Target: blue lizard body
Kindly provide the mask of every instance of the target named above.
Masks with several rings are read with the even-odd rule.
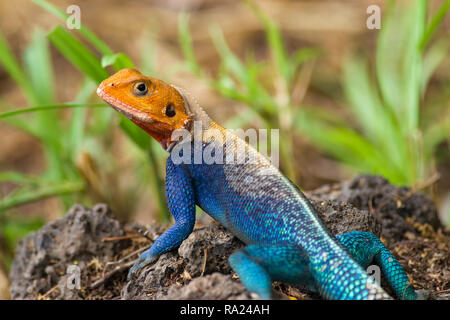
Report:
[[[329,299],[390,299],[389,295],[365,272],[364,268],[374,261],[380,265],[387,280],[397,297],[405,299],[415,299],[419,296],[413,289],[406,274],[398,261],[374,235],[364,232],[351,232],[333,237],[326,228],[309,202],[299,189],[262,155],[240,138],[211,120],[192,97],[185,91],[151,77],[147,77],[132,69],[123,69],[101,83],[97,91],[100,97],[155,138],[170,153],[166,167],[166,192],[168,207],[176,222],[155,241],[151,248],[143,253],[129,272],[129,276],[147,264],[157,259],[159,255],[179,246],[192,232],[195,222],[196,204],[249,246],[231,255],[230,264],[248,290],[257,294],[262,298],[272,298],[272,281],[277,280],[297,284],[302,283]],[[188,132],[188,139],[173,136],[179,130]],[[195,129],[197,121],[202,128],[199,136]]]
[[[280,280],[292,283],[303,282],[326,298],[333,299],[385,299],[390,298],[364,270],[378,253],[382,245],[375,236],[355,232],[349,240],[343,236],[341,242],[332,237],[307,199],[299,189],[285,177],[265,158],[239,138],[231,134],[233,141],[245,144],[248,153],[254,156],[255,161],[240,163],[226,163],[227,152],[233,152],[233,148],[226,148],[226,143],[214,146],[215,142],[203,142],[196,146],[194,141],[187,148],[181,143],[172,152],[167,161],[166,190],[170,206],[173,201],[183,204],[183,209],[189,208],[190,212],[183,213],[182,217],[194,216],[194,203],[227,228],[235,235],[250,246],[251,252],[245,251],[242,257],[231,257],[231,264],[249,288],[266,298],[271,297],[270,284],[272,280]],[[416,295],[409,283],[406,274],[395,259],[396,270],[401,276],[398,293],[406,288],[407,296],[402,293],[404,297],[415,299]],[[220,150],[221,154],[215,159],[215,163],[195,163],[194,154],[197,147],[197,153],[203,154],[208,148],[214,158],[216,150]],[[357,263],[342,243],[353,246],[358,242],[353,240],[363,237],[366,245],[359,245],[354,252],[360,257]],[[156,242],[150,256],[154,256],[172,248],[171,241],[165,240],[160,248]],[[191,153],[187,163],[174,164],[171,157],[181,150],[178,155],[181,159],[186,148]],[[191,233],[191,227],[186,230],[168,233],[180,243]],[[183,195],[172,200],[170,195],[177,194],[183,184],[179,181],[184,181],[189,187],[181,191]],[[223,132],[225,129],[212,122],[210,126]],[[264,253],[256,265],[252,265],[258,258],[258,253]],[[269,257],[279,257],[267,264]],[[172,213],[181,209],[171,208]],[[292,264],[286,263],[288,259],[293,260]],[[194,222],[192,217],[187,224]],[[373,245],[375,240],[378,246]]]

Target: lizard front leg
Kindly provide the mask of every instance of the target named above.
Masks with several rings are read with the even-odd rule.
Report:
[[[175,220],[174,225],[161,235],[154,243],[151,248],[143,253],[131,268],[128,274],[128,279],[134,273],[146,265],[156,260],[158,256],[179,246],[189,235],[192,231],[195,223],[195,199],[194,190],[190,176],[182,165],[174,165],[169,156],[167,161],[166,170],[166,195],[169,209]]]

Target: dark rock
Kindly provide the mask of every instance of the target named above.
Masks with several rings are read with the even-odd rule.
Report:
[[[352,205],[358,209],[369,211],[382,225],[382,229],[381,236],[387,239],[398,240],[404,239],[405,232],[418,234],[407,220],[409,218],[418,223],[431,225],[434,229],[443,228],[436,208],[430,197],[420,192],[413,192],[410,188],[393,186],[385,179],[379,176],[361,175],[351,180],[332,185],[327,185],[308,193],[309,197],[316,200],[332,200],[347,203]]]
[[[174,252],[161,255],[159,259],[154,263],[147,266],[127,283],[122,292],[122,299],[149,299],[165,296],[171,285],[172,294],[179,286],[175,282],[178,280],[183,281],[217,272],[229,275],[232,271],[228,264],[228,257],[236,250],[243,247],[245,245],[224,228],[214,222],[208,226],[196,229],[190,235],[177,250],[178,255]]]
[[[162,255],[153,263],[143,268],[143,271],[137,273],[124,287],[121,294],[122,299],[146,300],[150,299],[154,299],[154,297],[157,292],[161,292],[160,294],[167,292],[169,286],[173,284],[177,278],[183,274],[185,263],[176,252],[172,251]]]
[[[212,300],[235,300],[254,299],[258,297],[249,293],[245,288],[241,282],[232,279],[231,275],[227,275],[215,272],[216,273],[193,279],[190,283],[185,286],[172,285],[169,289],[166,295],[157,294],[156,299],[167,300]]]
[[[357,209],[350,204],[331,200],[325,201],[315,200],[311,199],[312,204],[332,234],[335,235],[346,233],[352,231],[359,231],[370,232],[378,236],[381,234],[381,224],[366,210]]]
[[[162,255],[154,262],[136,273],[130,280],[126,280],[127,269],[123,268],[113,277],[106,280],[97,287],[91,287],[92,283],[100,279],[106,262],[118,261],[137,249],[149,244],[141,240],[101,242],[103,238],[123,236],[125,232],[140,233],[144,228],[134,223],[122,226],[112,218],[111,213],[104,205],[95,206],[92,210],[76,204],[65,217],[49,223],[40,230],[29,235],[18,246],[11,274],[11,291],[13,299],[34,299],[38,298],[63,299],[246,299],[253,298],[234,275],[228,264],[228,259],[231,254],[245,245],[216,222],[194,230],[178,249]],[[340,234],[355,230],[371,232],[386,239],[388,248],[397,256],[415,285],[433,291],[444,291],[431,296],[437,299],[448,298],[445,294],[448,289],[448,254],[450,246],[450,238],[441,226],[436,210],[430,198],[420,193],[414,193],[405,188],[396,188],[380,177],[362,176],[349,181],[308,192],[307,195],[332,234]],[[275,296],[284,298],[286,293],[301,298],[319,298],[301,288],[275,284]],[[68,284],[73,284],[73,274],[67,270],[75,265],[80,269],[81,289],[70,289]],[[147,229],[150,240],[155,239],[167,228],[160,225],[154,225]],[[97,272],[92,272],[91,262],[95,257],[102,266]]]
[[[74,205],[65,217],[54,221],[46,225],[38,231],[33,232],[19,243],[10,275],[11,285],[11,294],[13,299],[36,299],[39,295],[43,295],[56,285],[65,287],[66,281],[66,271],[69,266],[74,265],[83,270],[92,258],[99,257],[105,261],[109,261],[116,251],[123,249],[125,242],[102,242],[103,237],[120,236],[124,234],[122,227],[118,221],[112,218],[111,212],[106,205],[95,205],[91,210],[80,205]],[[68,293],[61,293],[59,298],[69,298],[73,299],[82,298],[76,294]]]
[[[186,270],[192,278],[216,272],[227,274],[231,273],[232,271],[228,263],[228,258],[232,253],[245,246],[245,244],[232,235],[232,234],[219,224],[214,223],[205,227],[198,229],[189,236],[182,244],[178,250],[179,255],[186,261]]]

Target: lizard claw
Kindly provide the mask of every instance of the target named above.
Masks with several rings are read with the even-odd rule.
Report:
[[[148,250],[141,254],[141,255],[138,259],[130,269],[127,276],[127,281],[129,281],[136,272],[137,271],[151,263],[155,261],[158,258],[155,256],[151,256],[149,250]]]

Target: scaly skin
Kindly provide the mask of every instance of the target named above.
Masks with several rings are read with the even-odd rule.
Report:
[[[379,264],[398,298],[417,299],[417,294],[410,285],[407,276],[398,262],[373,234],[361,232],[352,232],[336,237],[332,237],[302,192],[265,158],[243,140],[211,120],[192,97],[183,90],[153,78],[147,77],[132,69],[124,69],[102,82],[97,91],[98,95],[109,104],[155,138],[170,155],[167,161],[166,174],[166,193],[169,208],[176,223],[155,241],[152,247],[142,255],[130,271],[130,275],[156,259],[161,254],[179,246],[192,232],[195,221],[195,206],[197,205],[227,228],[249,246],[230,256],[230,264],[249,291],[257,293],[261,298],[272,298],[271,281],[277,280],[293,283],[304,283],[327,299],[390,299],[386,292],[363,270],[374,260]],[[195,136],[194,140],[175,138],[172,134],[183,130]],[[246,161],[239,163],[229,163],[228,159],[246,155]],[[197,140],[195,128],[198,123],[202,127]],[[198,161],[198,154],[206,158]],[[207,162],[208,154],[214,161]]]

